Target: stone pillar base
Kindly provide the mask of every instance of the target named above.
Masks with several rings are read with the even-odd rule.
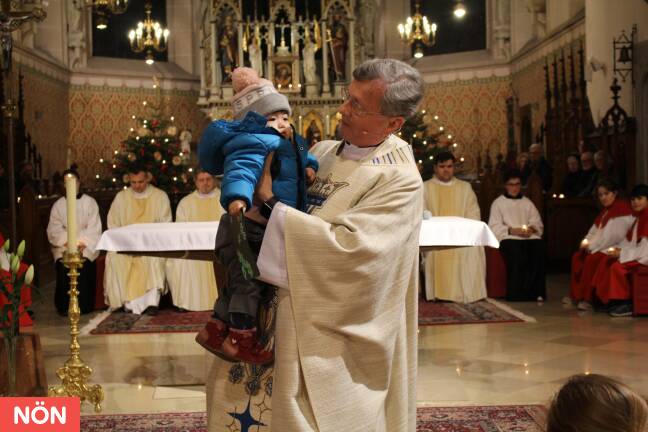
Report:
[[[317,97],[318,95],[318,85],[316,84],[306,84],[306,97]]]

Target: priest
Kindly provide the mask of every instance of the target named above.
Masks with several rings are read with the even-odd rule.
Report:
[[[134,257],[113,252],[108,252],[106,259],[106,264],[104,284],[106,302],[111,309],[123,308],[136,314],[147,313],[153,315],[157,313],[160,298],[164,291],[165,285],[164,259],[148,257]],[[132,165],[129,169],[129,180],[130,186],[117,194],[111,205],[107,219],[107,225],[109,229],[140,223],[172,222],[170,203],[166,193],[150,184],[151,174],[138,165]]]
[[[485,269],[485,256],[483,247],[471,247],[430,252],[425,254],[425,291],[427,300],[444,300],[462,303],[468,303],[480,300],[486,297]],[[469,183],[458,179],[454,175],[455,156],[451,153],[446,151],[438,154],[433,160],[434,176],[431,180],[426,181],[424,185],[424,197],[426,210],[430,212],[432,216],[452,216],[480,220],[480,211],[476,196]]]
[[[416,427],[416,384],[418,257],[418,240],[423,210],[421,180],[409,145],[395,135],[406,119],[414,114],[423,95],[423,80],[417,71],[407,64],[392,59],[373,59],[353,70],[353,80],[345,92],[345,101],[340,107],[343,141],[323,141],[313,148],[320,165],[315,182],[309,190],[307,212],[302,212],[279,203],[273,198],[269,161],[258,185],[256,197],[260,206],[249,211],[249,217],[269,221],[258,261],[262,279],[278,287],[276,323],[274,377],[267,369],[232,366],[218,360],[210,375],[214,391],[208,390],[209,431],[221,431],[235,418],[246,418],[249,424],[262,424],[271,432],[343,431],[348,432],[372,431],[413,432]],[[267,412],[272,395],[272,418]]]
[[[166,263],[166,275],[174,305],[181,311],[200,311],[212,309],[214,303],[218,295],[213,263],[208,262],[177,259],[168,259]],[[218,221],[224,212],[220,204],[220,191],[216,186],[214,178],[208,171],[196,170],[195,181],[196,190],[181,200],[176,211],[176,222],[197,222]]]
[[[74,175],[77,179],[77,202],[76,207],[78,230],[78,248],[85,259],[81,267],[77,285],[79,307],[82,314],[92,312],[95,305],[96,277],[96,267],[95,260],[99,255],[99,251],[95,249],[102,232],[102,226],[97,202],[91,197],[81,192],[81,182],[79,174],[74,170],[66,170],[63,174],[64,179],[67,174]],[[69,271],[62,262],[63,253],[67,245],[67,212],[66,197],[64,196],[56,201],[52,207],[47,228],[47,234],[55,263],[56,273],[56,284],[54,301],[58,315],[67,316],[69,304]]]

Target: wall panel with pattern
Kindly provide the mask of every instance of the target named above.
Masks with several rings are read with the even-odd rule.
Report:
[[[197,141],[207,121],[207,117],[200,111],[196,103],[198,96],[198,92],[174,90],[163,91],[161,96],[153,90],[140,88],[79,86],[72,85],[70,89],[69,107],[70,113],[70,144],[72,151],[72,160],[77,162],[82,175],[94,177],[96,173],[106,175],[106,171],[100,168],[99,158],[110,160],[114,151],[128,134],[131,126],[137,128],[131,117],[134,115],[149,119],[152,115],[151,105],[161,105],[164,116],[174,116],[178,129],[192,129],[193,141]],[[147,107],[142,106],[145,99],[148,103]]]

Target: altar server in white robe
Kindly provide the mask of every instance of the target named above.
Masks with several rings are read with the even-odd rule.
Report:
[[[167,280],[174,305],[181,310],[200,311],[212,309],[214,303],[218,295],[213,265],[211,262],[176,259],[168,259],[166,263]],[[199,222],[218,221],[224,212],[220,202],[220,190],[216,187],[214,177],[205,171],[198,170],[195,179],[196,190],[179,202],[176,212],[176,222]]]
[[[274,376],[271,385],[272,418],[268,414],[269,398],[267,383],[259,393],[246,393],[245,369],[218,360],[209,377],[222,376],[208,391],[209,431],[220,431],[243,411],[273,432],[363,432],[367,431],[414,432],[416,428],[416,384],[418,257],[418,240],[423,209],[421,180],[409,144],[394,135],[407,118],[414,114],[423,95],[423,82],[418,72],[407,64],[392,59],[373,59],[354,69],[353,80],[345,92],[345,101],[340,107],[343,141],[323,141],[313,148],[320,165],[315,183],[309,188],[307,214],[273,201],[269,163],[258,186],[259,213],[269,220],[258,262],[262,279],[279,287],[276,321]],[[264,373],[256,384],[263,386]]]
[[[500,242],[500,251],[506,264],[507,282],[506,300],[511,301],[542,301],[546,298],[545,267],[545,247],[542,239],[543,225],[539,212],[531,200],[521,194],[521,181],[522,173],[518,170],[511,170],[505,174],[504,179],[505,192],[492,202],[490,211],[489,226]]]
[[[427,300],[444,300],[462,303],[468,303],[480,300],[486,297],[485,270],[485,256],[483,247],[466,247],[425,253],[425,291]],[[434,177],[424,183],[424,197],[426,210],[430,212],[432,216],[454,216],[477,220],[481,220],[477,198],[470,184],[454,177],[454,168],[455,158],[451,152],[442,152],[434,157]]]
[[[106,303],[113,309],[122,308],[139,315],[145,311],[152,315],[156,314],[160,298],[165,289],[165,260],[160,258],[144,257],[137,257],[109,252],[106,258],[106,264],[104,284]],[[112,203],[107,218],[107,225],[109,229],[140,223],[149,223],[172,222],[172,217],[169,199],[166,193],[150,184],[151,174],[134,165],[130,170],[129,177],[130,187],[118,193]]]
[[[91,197],[80,192],[81,188],[81,183],[79,175],[75,170],[67,170],[63,172],[63,177],[69,174],[76,176],[78,190],[76,207],[78,232],[78,247],[84,259],[78,280],[78,301],[81,313],[93,312],[95,304],[96,272],[95,260],[100,255],[96,247],[102,232],[102,227],[97,202]],[[56,273],[56,287],[54,297],[54,302],[58,313],[63,316],[67,315],[69,304],[69,270],[63,265],[62,258],[67,245],[68,234],[67,229],[67,208],[66,197],[64,196],[56,201],[52,207],[47,228],[47,234],[55,263]]]

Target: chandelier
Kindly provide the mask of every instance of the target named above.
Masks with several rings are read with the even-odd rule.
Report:
[[[413,46],[415,50],[414,55],[415,58],[420,58],[424,56],[423,47],[426,46],[434,46],[436,42],[437,23],[430,23],[426,16],[421,15],[419,11],[419,5],[418,1],[415,5],[415,14],[412,16],[407,18],[405,24],[401,23],[398,24],[398,29],[401,39],[403,42]]]
[[[153,51],[162,52],[166,50],[168,38],[170,33],[168,29],[162,27],[160,23],[152,20],[151,16],[152,8],[151,1],[148,0],[145,5],[145,9],[146,17],[144,22],[139,22],[136,29],[132,29],[128,35],[130,42],[131,49],[137,53],[146,51],[146,63],[151,66],[154,62]]]
[[[83,5],[83,6],[91,8],[96,16],[96,28],[102,30],[107,28],[108,20],[108,16],[112,14],[115,15],[124,13],[126,11],[128,4],[128,0],[81,0]]]

